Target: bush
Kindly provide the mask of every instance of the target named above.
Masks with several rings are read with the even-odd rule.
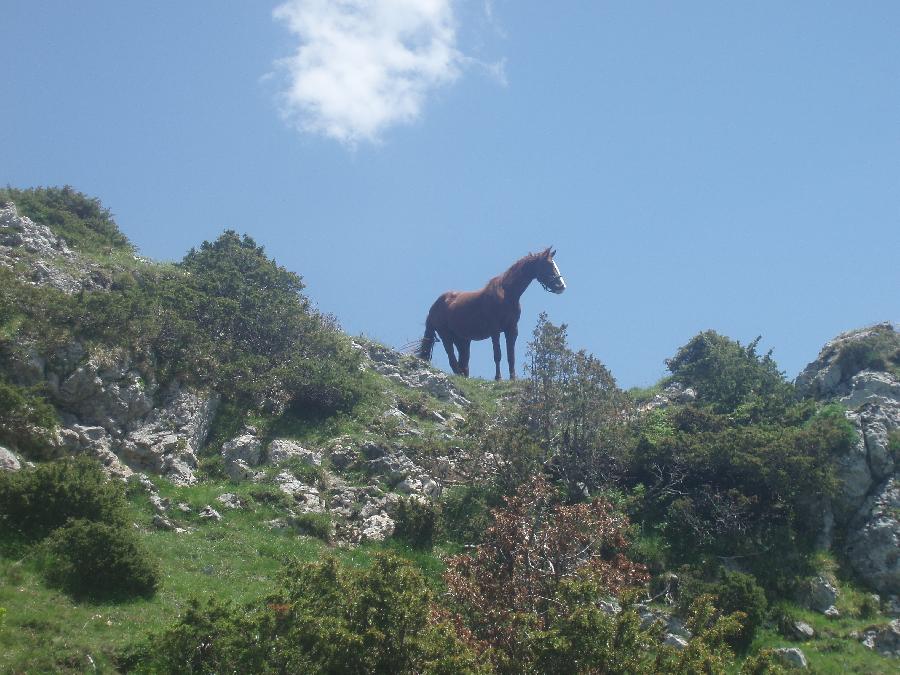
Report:
[[[318,538],[326,542],[330,540],[332,535],[332,523],[330,515],[323,513],[303,513],[293,518],[291,522],[293,526],[299,533]]]
[[[32,470],[24,470],[14,473],[0,473],[0,528],[34,539],[42,538],[71,519],[83,519],[115,526],[123,525],[126,519],[124,489],[122,484],[109,480],[96,461],[82,457],[75,459],[65,459],[41,465]]]
[[[414,547],[423,548],[431,548],[438,528],[439,516],[433,503],[410,497],[399,502],[396,517],[396,524],[394,536]]]
[[[285,570],[280,588],[265,601],[241,607],[211,603],[204,607],[194,600],[176,625],[150,640],[123,667],[154,673],[257,672],[402,673],[425,672],[438,673],[483,672],[477,658],[455,635],[452,628],[431,605],[432,598],[422,575],[407,563],[390,554],[378,554],[370,569],[360,570],[340,566],[333,558],[317,564],[291,565]]]
[[[543,451],[543,460],[550,458],[553,471],[565,480],[571,490],[578,491],[577,484],[582,483],[591,488],[612,484],[622,476],[627,447],[626,422],[630,398],[618,388],[612,374],[599,360],[583,351],[574,352],[567,345],[567,325],[554,326],[542,312],[529,345],[528,377],[522,390],[518,424],[528,429]]]
[[[45,561],[45,575],[50,583],[75,596],[92,598],[127,597],[152,594],[157,587],[159,575],[156,565],[152,562],[132,531],[122,526],[80,519],[71,521],[51,534],[43,544],[47,557]]]
[[[560,601],[564,581],[582,579],[608,595],[617,594],[646,580],[643,567],[626,559],[628,520],[606,501],[596,500],[590,504],[562,505],[552,486],[539,475],[520,488],[513,497],[506,498],[506,507],[493,511],[494,522],[472,553],[450,558],[445,576],[452,608],[457,612],[458,620],[479,639],[495,648],[500,661],[509,661],[511,670],[524,669],[522,644],[530,642],[530,631],[548,629],[547,618]]]
[[[747,421],[754,421],[779,416],[794,399],[793,386],[788,382],[769,353],[762,356],[757,353],[756,349],[761,338],[757,338],[745,347],[739,343],[712,331],[704,331],[693,338],[666,362],[674,380],[697,391],[699,403],[711,406],[715,412],[724,414],[738,412],[740,417]]]
[[[726,572],[723,579],[713,590],[716,597],[716,606],[721,610],[727,613],[741,612],[746,615],[742,622],[741,629],[729,643],[739,651],[747,651],[755,635],[756,631],[762,624],[765,618],[768,605],[764,591],[752,576],[738,572]]]
[[[121,232],[113,219],[110,211],[102,206],[99,199],[89,197],[68,186],[62,187],[20,189],[10,188],[0,189],[0,204],[10,201],[15,202],[19,216],[26,216],[37,222],[51,227],[55,234],[63,237],[69,246],[84,252],[95,252],[111,248],[125,249],[131,254],[133,246]]]
[[[55,409],[33,388],[20,387],[6,381],[0,375],[0,444],[11,446],[34,459],[41,459],[50,443],[52,433],[58,423]]]
[[[443,535],[452,541],[464,544],[478,543],[491,523],[490,510],[502,503],[502,492],[490,484],[480,484],[455,486],[444,491],[442,496],[440,529]]]

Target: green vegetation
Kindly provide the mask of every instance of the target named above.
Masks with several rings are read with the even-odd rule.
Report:
[[[816,672],[890,672],[881,658],[848,636],[882,620],[878,603],[842,572],[841,561],[814,549],[823,507],[836,488],[835,460],[857,441],[840,408],[800,399],[770,356],[709,330],[694,337],[667,362],[672,376],[647,389],[623,393],[600,359],[569,347],[566,327],[540,317],[529,347],[524,380],[515,383],[453,378],[471,404],[463,410],[360,368],[360,355],[331,319],[313,310],[300,277],[276,264],[250,237],[231,231],[190,251],[179,264],[159,265],[140,260],[100,203],[68,188],[0,191],[0,198],[16,200],[20,212],[48,225],[107,275],[103,289],[69,294],[19,281],[16,270],[0,269],[0,441],[40,463],[15,474],[0,474],[0,670],[14,672],[221,672],[778,673],[771,649],[796,642],[793,622],[803,619],[818,635],[801,645]],[[148,382],[164,385],[172,380],[217,393],[222,400],[206,447],[200,449],[199,484],[181,487],[153,477],[152,502],[145,481],[111,482],[96,463],[86,459],[46,461],[57,417],[46,390],[21,386],[23,365],[36,353],[51,369],[65,359],[69,369],[87,359],[126,360]],[[339,454],[314,467],[296,459],[261,468],[255,481],[231,481],[219,450],[250,424],[264,444],[276,436],[323,449],[340,435],[353,466],[335,477]],[[363,442],[406,454],[429,475],[446,481],[440,497],[385,498],[382,492],[399,479],[367,468]],[[879,330],[839,356],[843,375],[868,367],[898,371],[896,335]],[[396,523],[391,540],[347,549],[341,540],[363,507],[360,494],[372,495]],[[809,578],[824,573],[841,587],[839,619],[827,619],[790,601]],[[349,485],[344,512],[308,513],[274,481],[283,470],[320,490],[326,502]],[[698,393],[693,403],[650,403],[673,381]],[[663,642],[672,612],[691,634],[682,650]],[[216,501],[225,492],[237,495],[240,508],[228,509]],[[210,505],[223,512],[221,521],[200,515]],[[900,436],[893,434],[889,451],[900,455]]]
[[[45,557],[44,564],[46,577],[51,585],[57,586],[73,596],[82,598],[125,597],[140,595],[152,595],[158,584],[158,570],[134,532],[124,527],[81,519],[76,519],[53,531],[44,543]]]
[[[17,189],[9,187],[0,190],[0,203],[14,202],[20,216],[26,216],[36,222],[51,227],[56,234],[64,238],[69,246],[83,253],[110,253],[114,248],[133,254],[133,246],[118,228],[109,210],[103,207],[99,199],[88,197],[69,186],[61,188],[52,187],[48,188]]]
[[[95,461],[83,457],[41,464],[32,470],[24,470],[14,473],[0,473],[0,531],[33,540],[42,539],[71,519],[81,519],[116,526],[124,526],[126,519],[124,490],[121,484],[110,480]]]
[[[9,383],[0,376],[0,445],[8,446],[17,449],[29,457],[40,459],[57,424],[56,411],[39,392],[38,388],[26,388]]]

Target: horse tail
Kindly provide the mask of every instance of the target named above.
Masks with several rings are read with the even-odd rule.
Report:
[[[436,331],[429,314],[428,318],[426,320],[426,326],[424,335],[419,344],[417,355],[422,359],[429,363],[432,359],[433,349],[434,345],[437,340],[436,335]]]

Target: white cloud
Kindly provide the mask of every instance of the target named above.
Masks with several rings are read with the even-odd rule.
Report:
[[[286,77],[286,88],[280,93],[284,116],[303,131],[321,134],[351,145],[363,140],[377,141],[386,127],[418,119],[429,91],[457,79],[465,59],[456,47],[455,20],[451,0],[288,0],[274,10],[273,17],[283,22],[300,41],[295,54],[278,62]]]

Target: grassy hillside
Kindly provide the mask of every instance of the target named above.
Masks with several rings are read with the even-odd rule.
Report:
[[[4,672],[713,672],[782,673],[774,648],[801,646],[814,672],[889,673],[896,663],[863,646],[857,634],[890,620],[837,553],[818,549],[823,507],[838,488],[838,458],[851,451],[857,436],[838,406],[801,398],[770,357],[709,330],[696,336],[667,362],[671,375],[648,391],[623,392],[598,358],[570,348],[565,328],[542,316],[530,342],[526,378],[514,383],[439,376],[412,358],[352,340],[308,302],[301,277],[275,264],[250,237],[229,231],[167,266],[140,259],[101,203],[69,189],[7,190],[0,193],[36,222],[48,225],[82,259],[101,269],[110,282],[69,293],[33,282],[21,269],[0,267],[0,442],[37,466],[0,475],[0,669]],[[146,383],[176,383],[220,401],[195,471],[199,483],[178,486],[159,476],[108,479],[95,462],[60,459],[54,435],[78,421],[29,364],[41,361],[48,371],[77,344],[79,364],[103,354],[123,355]],[[893,372],[899,347],[895,335],[879,334],[877,343],[845,358]],[[837,619],[805,608],[804,591],[820,576],[839,589]],[[241,434],[258,443],[264,457],[239,474],[224,448]],[[351,538],[371,515],[390,518],[392,536],[379,542]],[[316,459],[266,460],[272,439],[298,443]],[[284,487],[287,479],[322,498],[320,507],[304,510],[305,497]],[[810,623],[816,637],[796,639],[794,623]],[[98,548],[84,533],[105,533],[111,543]],[[227,493],[240,508],[229,508],[218,499]]]

